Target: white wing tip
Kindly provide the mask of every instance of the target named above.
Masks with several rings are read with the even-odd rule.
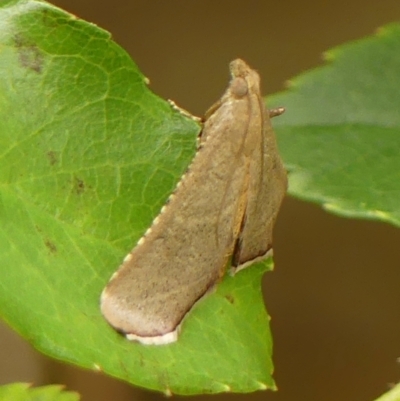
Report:
[[[179,332],[179,328],[178,328],[173,331],[162,335],[157,336],[145,337],[130,333],[126,333],[126,338],[131,341],[136,341],[142,344],[149,345],[163,345],[172,343],[177,341]]]

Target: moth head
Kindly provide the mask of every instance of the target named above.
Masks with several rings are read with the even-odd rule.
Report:
[[[230,70],[232,78],[230,85],[230,90],[232,95],[239,98],[246,96],[248,92],[259,92],[260,88],[260,79],[258,74],[247,65],[244,61],[240,59],[236,59],[230,63]]]

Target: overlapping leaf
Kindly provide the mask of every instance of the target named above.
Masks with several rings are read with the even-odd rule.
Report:
[[[280,150],[290,173],[290,193],[294,196],[321,204],[327,209],[344,216],[381,220],[400,226],[400,111],[400,24],[394,24],[381,29],[375,36],[342,46],[327,53],[328,65],[295,78],[291,83],[290,90],[274,97],[271,104],[284,105],[287,109],[284,118],[277,119],[275,125],[279,139]]]
[[[14,383],[11,384],[0,386],[0,399],[7,401],[78,401],[80,398],[78,394],[71,392],[63,391],[62,386],[54,385],[39,387],[30,387],[29,384],[21,383]]]

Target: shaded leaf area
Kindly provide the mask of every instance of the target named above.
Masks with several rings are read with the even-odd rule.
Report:
[[[270,104],[283,105],[288,109],[283,117],[274,121],[278,136],[280,151],[289,170],[289,190],[291,195],[318,203],[328,210],[344,216],[380,220],[400,226],[400,114],[397,109],[400,102],[400,24],[393,24],[379,30],[375,36],[344,45],[326,53],[328,65],[303,74],[291,81],[289,91],[274,96]]]
[[[30,387],[30,385],[25,383],[15,383],[11,384],[0,386],[0,399],[10,401],[78,401],[80,398],[78,394],[71,392],[63,391],[63,387],[59,385],[52,385],[40,387]]]
[[[86,368],[100,370],[136,385],[170,393],[192,394],[229,391],[246,392],[275,387],[272,379],[271,338],[260,287],[261,276],[270,265],[259,265],[224,280],[217,290],[198,304],[184,322],[181,337],[177,343],[165,346],[145,346],[130,342],[111,329],[99,313],[99,298],[103,288],[124,257],[150,224],[192,159],[199,126],[191,119],[183,116],[149,90],[144,77],[126,53],[112,41],[108,33],[46,3],[37,1],[11,1],[0,4],[0,178],[0,251],[2,256],[0,290],[0,313],[5,320],[37,348],[48,355]]]

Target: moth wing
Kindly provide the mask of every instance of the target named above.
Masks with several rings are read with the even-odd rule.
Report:
[[[233,273],[246,267],[253,262],[269,255],[272,250],[272,231],[279,209],[287,188],[287,179],[286,172],[278,152],[277,145],[269,114],[264,105],[260,95],[257,95],[258,102],[253,102],[252,124],[259,127],[258,146],[254,146],[250,170],[249,188],[246,209],[241,231],[237,242],[232,260],[232,267]]]
[[[176,332],[181,321],[197,300],[216,284],[224,272],[228,258],[232,253],[244,212],[243,201],[243,186],[248,175],[246,168],[248,160],[241,151],[247,125],[246,119],[236,118],[243,114],[247,107],[247,99],[230,100],[223,102],[205,123],[202,143],[191,165],[168,202],[145,235],[139,242],[103,291],[101,303],[102,312],[108,322],[118,330],[142,342],[152,342],[151,338],[160,339],[159,343],[166,342],[165,337]]]

